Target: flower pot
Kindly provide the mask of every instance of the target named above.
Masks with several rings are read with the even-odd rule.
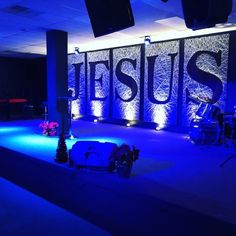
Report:
[[[120,177],[125,178],[129,178],[131,174],[132,167],[132,163],[127,163],[123,164],[119,164],[117,167],[117,172]]]

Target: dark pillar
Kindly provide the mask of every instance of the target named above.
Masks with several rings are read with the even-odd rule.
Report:
[[[66,99],[68,92],[68,73],[67,50],[67,32],[56,30],[47,31],[47,83],[48,105],[48,121],[58,121],[59,125],[58,133],[64,133],[65,135],[69,134],[68,103]]]
[[[235,65],[236,57],[236,43],[235,45],[236,39],[236,32],[234,31],[233,30],[230,34],[229,51],[228,71],[227,87],[227,91],[226,106],[225,112],[232,113],[234,112],[234,106],[236,106],[236,69]]]

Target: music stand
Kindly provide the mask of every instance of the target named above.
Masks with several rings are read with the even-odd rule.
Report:
[[[75,135],[72,134],[71,123],[72,125],[72,101],[75,100],[71,97],[68,97],[68,107],[69,121],[69,132],[68,137],[66,137],[64,138],[70,139],[74,139],[76,138]]]

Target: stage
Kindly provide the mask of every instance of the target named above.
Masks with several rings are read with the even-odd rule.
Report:
[[[236,231],[236,190],[236,159],[233,159],[222,168],[218,166],[234,151],[232,147],[227,148],[222,145],[202,146],[193,144],[189,139],[187,134],[115,125],[103,123],[95,123],[82,120],[72,122],[72,132],[79,138],[65,141],[69,150],[76,141],[87,140],[94,140],[104,142],[113,142],[119,145],[123,143],[133,145],[140,150],[140,156],[133,166],[131,177],[127,179],[122,179],[115,173],[84,170],[79,170],[66,164],[59,164],[54,161],[58,141],[58,137],[46,137],[41,135],[39,125],[42,120],[20,120],[18,121],[0,122],[0,133],[1,137],[0,144],[0,173],[2,177],[0,185],[5,186],[1,192],[1,199],[8,198],[8,189],[15,189],[14,191],[24,192],[23,196],[30,196],[47,202],[49,206],[74,217],[74,222],[80,222],[79,227],[84,230],[82,235],[203,235],[233,235]],[[27,197],[22,197],[19,202],[22,214],[27,211],[30,206],[22,206],[22,202],[27,201]],[[8,214],[7,207],[0,216],[1,220]],[[7,227],[0,227],[1,236],[7,231]],[[35,228],[24,221],[20,226]],[[12,217],[8,220],[13,222],[20,220]],[[74,227],[65,220],[67,227]],[[26,235],[18,232],[10,235]],[[28,204],[37,205],[32,200]],[[78,231],[74,230],[74,235],[78,235]],[[39,215],[36,222],[40,224]],[[64,217],[62,212],[61,219]]]

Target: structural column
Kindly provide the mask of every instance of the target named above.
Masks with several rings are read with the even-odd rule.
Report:
[[[58,134],[63,133],[68,136],[69,132],[69,125],[68,102],[66,98],[68,95],[68,72],[67,49],[67,32],[56,30],[47,31],[47,84],[48,106],[48,121],[57,121],[59,124]]]

